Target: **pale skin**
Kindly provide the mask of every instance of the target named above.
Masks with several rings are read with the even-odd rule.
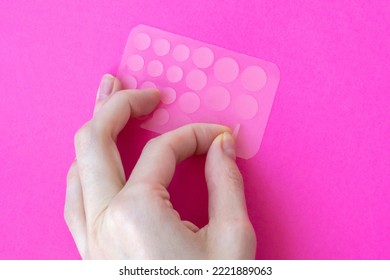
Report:
[[[242,176],[236,164],[235,142],[228,127],[212,124],[191,124],[166,133],[153,139],[146,144],[138,161],[127,181],[116,143],[117,136],[131,118],[150,114],[161,100],[158,90],[122,90],[119,80],[108,74],[103,76],[99,89],[92,119],[79,129],[75,136],[76,159],[70,167],[67,178],[67,188],[65,206],[65,219],[74,239],[82,259],[251,259],[255,258],[256,237],[247,213]],[[189,221],[182,221],[179,214],[173,207],[167,189],[175,171],[176,164],[191,156],[207,153],[205,169],[209,203],[209,223],[201,229]]]

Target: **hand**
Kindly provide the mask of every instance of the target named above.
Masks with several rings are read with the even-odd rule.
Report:
[[[184,126],[153,139],[147,143],[127,182],[116,143],[116,138],[130,118],[149,114],[159,102],[160,96],[158,90],[120,90],[120,82],[111,75],[104,75],[99,88],[93,118],[76,133],[75,140],[76,159],[70,168],[67,179],[67,189],[65,207],[65,218],[82,258],[89,259],[251,259],[255,257],[256,240],[253,228],[248,218],[241,175],[235,161],[235,151],[234,140],[228,127],[210,124],[195,124]],[[173,209],[167,189],[173,176],[176,164],[193,155],[207,153],[205,172],[209,197],[209,224],[200,229],[190,221],[182,221],[177,211]]]

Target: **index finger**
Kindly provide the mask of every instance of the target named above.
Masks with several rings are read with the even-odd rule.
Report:
[[[139,182],[162,185],[167,187],[171,181],[177,164],[183,160],[193,155],[206,153],[214,139],[220,134],[226,131],[230,131],[229,127],[213,124],[190,124],[164,134],[148,142],[143,151],[126,185],[129,186]]]
[[[126,182],[120,155],[116,145],[116,139],[118,134],[126,124],[130,118],[148,114],[152,111],[159,101],[159,94],[156,90],[150,91],[124,90],[114,93],[96,113],[91,121],[90,121],[79,130],[75,137],[75,147],[83,193],[84,202],[87,222],[99,213],[122,188]]]

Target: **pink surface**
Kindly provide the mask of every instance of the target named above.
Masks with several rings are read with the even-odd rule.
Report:
[[[254,157],[259,150],[280,77],[279,69],[273,63],[222,48],[152,27],[144,25],[138,25],[131,30],[117,74],[124,88],[144,88],[146,84],[160,89],[163,97],[154,114],[138,123],[141,127],[160,134],[190,123],[216,123],[225,125],[236,131],[236,151],[237,157],[248,159]],[[180,74],[172,81],[172,68]],[[182,51],[185,47],[184,55],[178,57],[177,53]],[[167,95],[172,97],[165,103]]]
[[[238,160],[245,179],[249,212],[257,233],[258,241],[257,257],[275,259],[390,259],[390,78],[390,5],[388,1],[129,1],[6,1],[0,1],[0,82],[1,88],[0,111],[0,224],[0,258],[33,259],[71,259],[79,257],[63,219],[66,170],[74,157],[73,134],[91,115],[98,82],[104,72],[116,72],[129,31],[140,22],[274,62],[280,67],[281,79],[260,151],[252,160]],[[201,225],[207,221],[206,192],[202,171],[204,158],[199,157],[183,163],[179,168],[171,188],[174,206],[186,217]],[[120,143],[127,169],[135,162],[130,158],[138,153],[144,141],[152,135],[143,130],[129,128],[123,133]]]

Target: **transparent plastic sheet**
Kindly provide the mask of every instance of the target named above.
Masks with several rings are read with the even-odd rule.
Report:
[[[130,33],[117,75],[125,88],[158,88],[162,95],[161,103],[151,115],[139,121],[142,128],[158,133],[163,133],[189,123],[196,123],[201,122],[222,124],[230,127],[235,133],[237,145],[237,156],[246,159],[253,157],[259,150],[279,81],[280,77],[279,69],[275,64],[216,46],[147,26],[138,24]]]

